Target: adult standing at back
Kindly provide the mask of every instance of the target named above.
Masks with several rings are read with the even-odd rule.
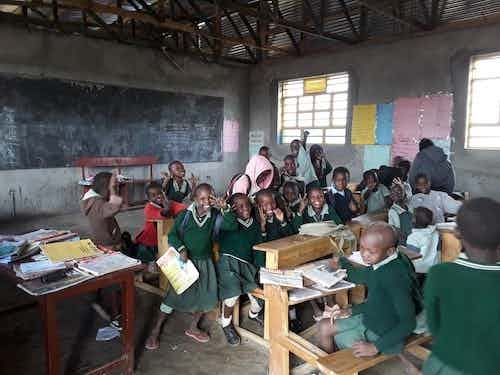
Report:
[[[419,143],[419,151],[414,160],[409,173],[409,181],[413,189],[415,189],[416,177],[419,174],[426,174],[431,182],[431,190],[443,191],[449,194],[453,192],[455,184],[455,175],[452,166],[442,148],[435,146],[431,139],[423,138]]]

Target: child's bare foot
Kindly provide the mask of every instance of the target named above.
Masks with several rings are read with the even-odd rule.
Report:
[[[198,342],[203,343],[207,343],[210,339],[207,333],[204,332],[200,330],[195,331],[191,329],[189,329],[185,331],[185,334],[193,339]]]
[[[152,333],[147,339],[145,344],[145,348],[148,350],[155,350],[159,348],[159,335],[154,333]]]

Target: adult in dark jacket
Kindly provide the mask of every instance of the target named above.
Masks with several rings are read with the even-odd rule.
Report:
[[[455,177],[453,168],[442,148],[435,146],[431,140],[424,138],[419,142],[419,150],[411,166],[409,174],[409,182],[412,188],[415,189],[415,179],[417,175],[421,173],[425,174],[430,178],[432,190],[443,191],[449,193],[453,192],[455,184]]]

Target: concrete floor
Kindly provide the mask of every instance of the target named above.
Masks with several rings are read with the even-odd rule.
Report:
[[[210,325],[211,342],[207,344],[197,344],[183,334],[189,323],[189,316],[175,312],[165,325],[161,339],[161,346],[159,350],[151,352],[143,350],[143,344],[159,305],[161,299],[139,290],[136,293],[136,374],[153,375],[182,373],[188,375],[216,374],[221,375],[240,373],[247,375],[262,375],[267,373],[267,352],[254,344],[246,341],[237,348],[228,347],[220,327],[214,323]],[[61,303],[58,308],[61,365],[67,375],[81,373],[117,356],[120,350],[119,339],[108,342],[95,342],[97,329],[107,324],[88,307],[94,296],[81,296]],[[44,374],[44,364],[43,339],[41,333],[38,310],[34,307],[29,309],[2,315],[0,326],[0,336],[2,344],[0,348],[0,374]],[[88,235],[88,226],[84,217],[78,213],[68,215],[29,218],[2,223],[0,227],[0,233],[21,233],[40,228],[69,229],[80,233],[83,238]],[[16,304],[33,301],[28,296],[2,280],[0,284],[0,309]],[[121,213],[118,218],[121,228],[135,234],[142,225],[142,210]],[[399,375],[405,372],[399,360],[393,360],[361,373],[365,375]]]

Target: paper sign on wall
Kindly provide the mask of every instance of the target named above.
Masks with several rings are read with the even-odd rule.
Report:
[[[399,98],[394,103],[393,128],[392,157],[400,156],[409,160],[413,160],[418,150],[418,145],[421,135],[421,131],[419,125],[419,116],[420,98]]]
[[[355,105],[353,108],[352,131],[351,136],[351,144],[375,144],[375,132],[376,110],[376,105]]]
[[[223,133],[223,152],[228,153],[234,153],[239,151],[239,122],[232,120],[224,120]]]
[[[257,131],[250,131],[249,134],[249,158],[253,157],[253,156],[258,154],[259,150],[264,144],[264,132],[259,130]]]
[[[434,95],[423,97],[421,102],[420,113],[422,131],[423,137],[434,139],[448,139],[451,131],[451,125],[453,101],[453,95],[445,94],[443,95]]]
[[[382,165],[390,165],[391,146],[387,145],[367,145],[364,149],[364,162],[363,166],[365,171],[371,169],[378,169]]]
[[[392,102],[388,104],[377,104],[376,125],[375,135],[376,137],[376,144],[383,145],[388,145],[392,144],[393,120],[393,116],[394,106]]]

